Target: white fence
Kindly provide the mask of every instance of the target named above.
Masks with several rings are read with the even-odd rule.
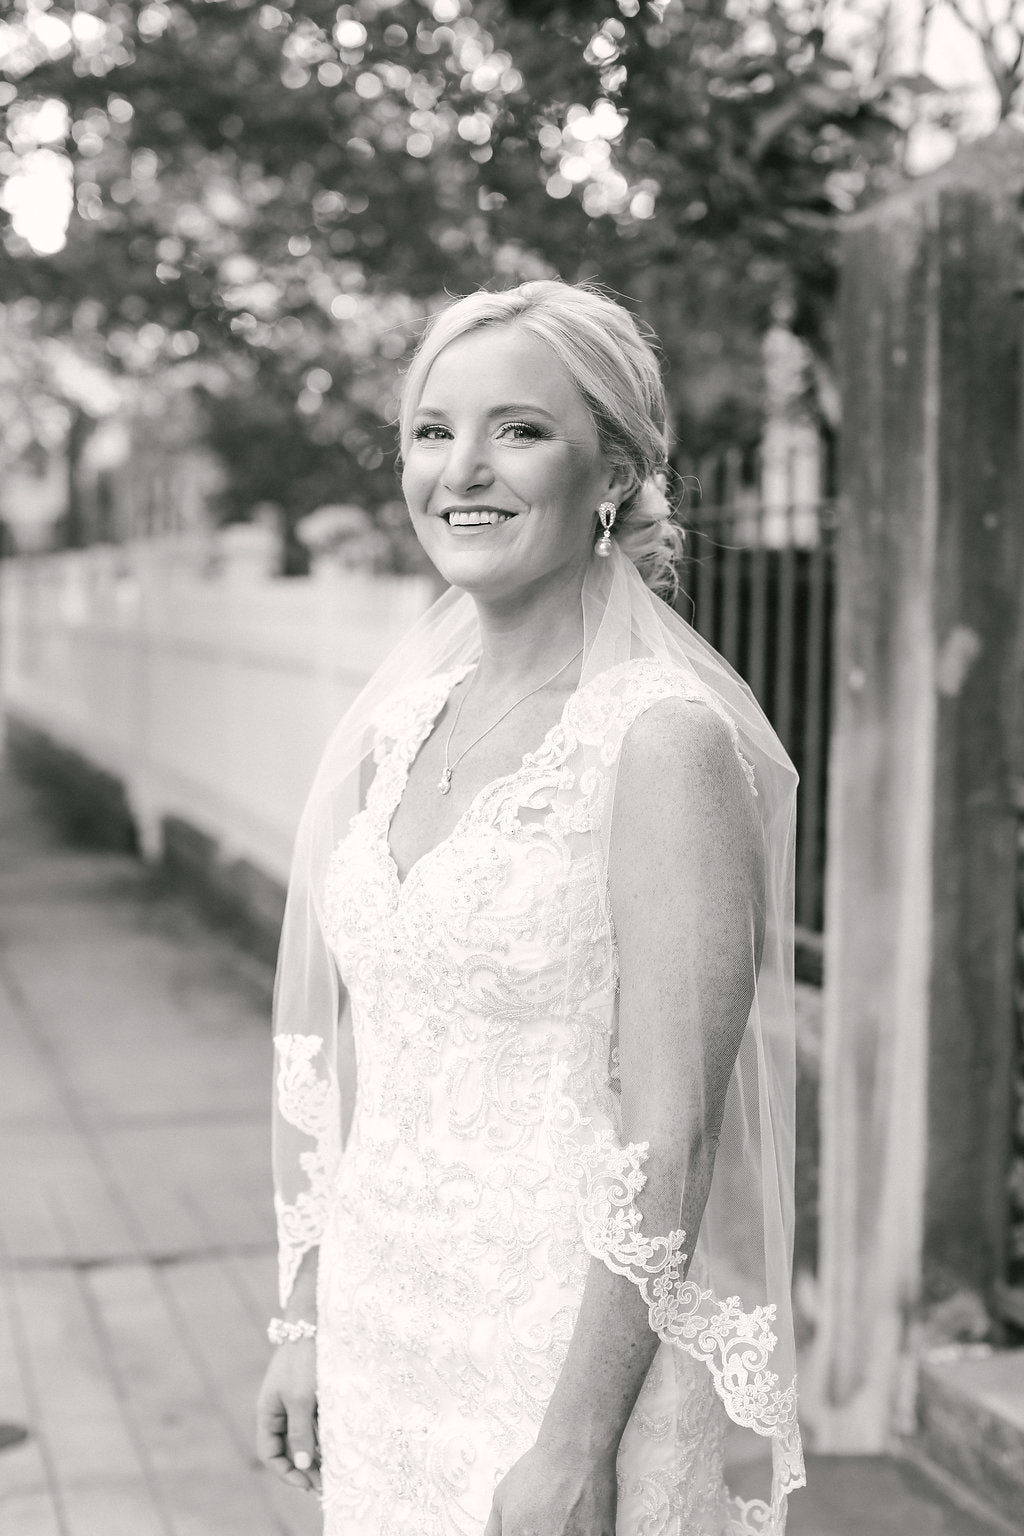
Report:
[[[323,744],[340,714],[387,650],[428,606],[434,594],[429,578],[374,577],[348,572],[325,578],[228,579],[199,576],[173,545],[150,543],[85,550],[6,561],[0,585],[0,684],[5,709],[122,780],[146,853],[159,850],[161,817],[176,814],[216,839],[226,859],[243,858],[280,880],[285,877],[297,818]]]

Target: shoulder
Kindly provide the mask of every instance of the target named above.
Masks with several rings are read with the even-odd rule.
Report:
[[[764,843],[756,795],[749,778],[750,771],[737,746],[733,724],[704,699],[679,694],[658,699],[637,716],[624,736],[615,783],[609,861],[610,886],[617,925],[634,921],[630,914],[642,914],[645,922],[661,921],[651,915],[655,907],[677,915],[689,901],[703,914],[721,914],[721,902],[734,896],[741,904],[762,889]]]
[[[738,769],[736,746],[729,723],[704,698],[687,693],[672,693],[652,699],[637,712],[625,732],[621,752],[620,773],[628,778],[640,773],[665,773],[670,780],[680,775],[719,778],[725,772],[731,777]]]
[[[720,702],[693,673],[655,658],[627,661],[595,679],[590,707],[622,754],[618,772],[627,779],[648,774],[663,776],[665,784],[702,774],[717,779],[739,777],[748,795],[757,793],[752,768],[742,751],[737,725]]]
[[[615,820],[631,841],[650,836],[663,843],[755,843],[757,819],[747,765],[739,753],[730,724],[703,700],[677,696],[658,700],[637,717],[625,735],[621,751],[615,791]]]
[[[620,853],[639,872],[645,866],[664,868],[671,881],[723,860],[749,862],[761,847],[757,794],[750,765],[742,754],[737,727],[718,699],[693,678],[660,676],[657,688],[645,687],[642,706],[634,712],[622,739],[614,792],[613,840]]]

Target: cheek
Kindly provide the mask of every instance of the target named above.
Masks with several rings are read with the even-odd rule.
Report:
[[[592,493],[592,488],[595,477],[592,462],[581,456],[561,463],[549,482],[550,501],[559,514],[559,521],[565,524],[589,523],[592,514],[596,513],[597,503]]]
[[[401,484],[406,503],[411,513],[422,511],[429,488],[429,479],[422,464],[415,456],[411,461],[407,459],[402,470]]]
[[[593,478],[592,466],[586,456],[562,450],[543,459],[529,462],[516,474],[517,465],[510,466],[510,478],[517,479],[524,493],[539,505],[544,505],[560,513],[571,514],[587,499],[587,487]]]

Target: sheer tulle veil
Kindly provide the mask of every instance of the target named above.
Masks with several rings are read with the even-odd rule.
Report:
[[[710,1191],[690,1189],[679,1191],[682,1218],[696,1210],[701,1226],[684,1244],[689,1264],[666,1265],[655,1279],[639,1258],[631,1273],[649,1300],[652,1323],[663,1339],[705,1363],[733,1423],[751,1431],[772,1454],[771,1492],[747,1506],[745,1530],[782,1531],[787,1491],[804,1482],[795,1399],[795,1349],[790,1297],[793,1221],[795,1039],[793,985],[794,767],[749,689],[723,660],[675,611],[650,591],[629,559],[615,546],[610,559],[591,559],[582,588],[584,647],[576,713],[581,755],[579,774],[605,774],[609,788],[591,825],[579,831],[589,842],[589,866],[600,900],[605,901],[608,851],[616,807],[614,764],[603,760],[601,733],[587,741],[587,691],[603,672],[637,658],[653,659],[679,672],[689,696],[700,699],[724,723],[750,786],[764,851],[764,892],[751,892],[750,1011],[729,1086]],[[336,1052],[342,989],[324,934],[324,890],[328,861],[358,807],[363,766],[372,750],[375,716],[395,695],[475,660],[481,641],[472,598],[452,588],[442,596],[393,651],[349,708],[326,748],[298,830],[280,950],[275,999],[275,1028],[279,1045],[274,1147],[282,1302],[287,1297],[304,1250],[318,1242],[341,1147]],[[553,1142],[571,1178],[600,1131],[573,1110],[571,1063],[566,1062],[549,1106]],[[693,1062],[694,1114],[701,1114],[704,1044],[699,1027],[700,999],[678,1020],[683,1043]],[[685,785],[650,785],[652,795],[685,793]],[[614,1189],[608,1196],[611,1217],[617,1204]]]

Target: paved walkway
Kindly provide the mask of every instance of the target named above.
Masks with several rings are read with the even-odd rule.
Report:
[[[252,1456],[252,1403],[268,1350],[262,1332],[276,1300],[267,1182],[268,977],[197,923],[181,903],[159,895],[137,863],[120,856],[68,848],[33,811],[27,792],[8,778],[0,788],[0,1245],[5,1263],[0,1310],[0,1420],[29,1427],[29,1438],[0,1452],[0,1531],[6,1536],[307,1536],[320,1529],[314,1500],[258,1472]]]
[[[252,1404],[267,1352],[262,1330],[276,1300],[267,1164],[269,974],[207,928],[181,900],[161,894],[132,859],[64,845],[22,785],[0,777],[0,1259],[0,1446],[6,1424],[29,1433],[0,1451],[1,1536],[311,1536],[320,1528],[314,1501],[267,1478],[252,1462]],[[892,1463],[820,1461],[811,1463],[811,1489],[795,1498],[789,1536],[994,1536],[994,1529],[962,1513],[910,1470]]]

